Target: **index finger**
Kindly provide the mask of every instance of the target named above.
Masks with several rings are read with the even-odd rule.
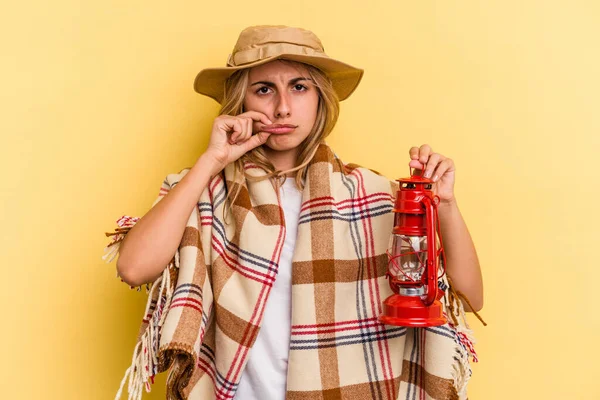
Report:
[[[270,125],[273,124],[266,115],[260,112],[256,111],[248,111],[238,115],[238,117],[249,117],[254,121],[259,121],[266,125]]]

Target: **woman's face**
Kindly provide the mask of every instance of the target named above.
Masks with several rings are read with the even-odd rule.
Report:
[[[257,111],[264,114],[275,124],[292,125],[292,128],[283,128],[283,133],[272,133],[267,140],[266,145],[271,149],[277,151],[287,151],[295,148],[304,141],[311,131],[316,119],[319,98],[318,89],[314,85],[306,68],[300,65],[276,61],[250,68],[249,75],[249,81],[244,101],[244,110],[249,111]],[[254,122],[253,132],[259,132],[264,125],[259,122]]]

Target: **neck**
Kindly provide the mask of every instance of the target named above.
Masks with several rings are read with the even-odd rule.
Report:
[[[283,171],[295,168],[299,149],[295,148],[289,150],[281,151],[272,150],[266,146],[263,148],[267,157],[271,162],[277,170]],[[287,173],[286,176],[295,176],[296,171],[292,171],[294,172]]]

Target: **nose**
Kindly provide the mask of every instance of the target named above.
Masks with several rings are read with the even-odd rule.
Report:
[[[283,92],[283,93],[279,92],[282,93],[278,97],[278,101],[275,108],[275,117],[279,119],[284,119],[290,116],[291,110],[290,100],[287,93]]]

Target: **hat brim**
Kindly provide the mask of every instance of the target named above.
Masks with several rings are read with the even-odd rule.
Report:
[[[345,100],[353,93],[360,82],[364,73],[363,69],[357,68],[347,64],[328,57],[311,56],[294,54],[282,54],[264,59],[256,62],[234,67],[210,68],[204,69],[197,74],[194,83],[194,88],[196,92],[211,97],[221,104],[224,96],[225,86],[225,82],[235,71],[261,65],[277,59],[283,59],[305,63],[320,69],[328,75],[332,81],[333,87],[337,94],[340,101]]]

